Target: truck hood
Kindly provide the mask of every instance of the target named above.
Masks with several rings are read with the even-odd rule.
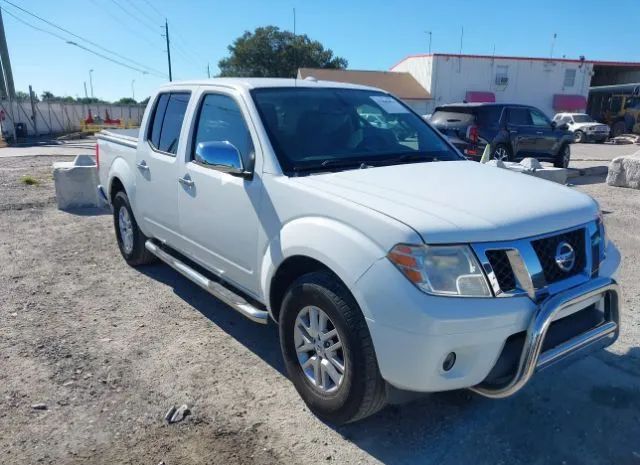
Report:
[[[407,164],[320,174],[291,179],[292,181],[343,198],[400,221],[415,230],[428,243],[479,242],[512,240],[560,230],[586,223],[596,218],[598,209],[596,202],[588,196],[570,188],[526,175],[469,161],[442,162]]]

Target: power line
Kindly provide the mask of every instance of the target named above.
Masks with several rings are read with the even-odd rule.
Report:
[[[194,53],[184,39],[174,30],[172,32],[172,43],[176,51],[193,64],[199,67],[201,62],[203,61],[201,57]],[[150,0],[143,0],[156,14],[162,18],[168,18],[158,8],[153,5]],[[144,14],[144,12],[131,1],[131,6]]]
[[[90,49],[82,45],[72,41],[69,41],[66,37],[51,31],[41,28],[30,23],[17,16],[4,8],[4,12],[23,24],[35,30],[49,34],[67,43],[67,44],[75,46],[95,55],[119,65],[144,74],[153,74],[158,77],[166,78],[166,75],[162,75],[161,73],[150,72],[127,64]]]
[[[90,44],[103,51],[111,54],[131,63],[155,73],[162,74],[161,72],[153,68],[151,68],[145,65],[104,47],[90,40],[76,34],[68,30],[21,7],[8,0],[1,0],[6,3],[23,12],[45,23],[74,37]]]
[[[142,0],[153,10],[154,10],[163,20],[166,16],[161,13],[149,0]]]
[[[91,0],[91,2],[103,9],[105,13],[113,19],[121,27],[133,35],[144,41],[148,44],[153,47],[158,47],[158,43],[154,43],[147,37],[143,35],[137,30],[129,27],[125,25],[121,18],[118,17],[112,13],[111,9],[102,4],[96,0]]]
[[[141,19],[146,16],[140,16],[134,13],[133,13],[116,0],[111,0],[114,4],[126,14],[133,19],[143,26],[149,29],[155,34],[159,33],[154,24],[153,26],[146,22]]]

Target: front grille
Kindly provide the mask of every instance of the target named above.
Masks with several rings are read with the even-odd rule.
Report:
[[[506,250],[490,250],[485,252],[501,290],[504,292],[510,292],[516,288],[516,281]]]
[[[555,283],[576,275],[583,271],[586,265],[585,229],[579,229],[557,235],[532,241],[532,245],[540,261],[547,284]],[[568,271],[563,271],[556,262],[556,250],[559,244],[564,241],[571,245],[576,254],[574,266]]]

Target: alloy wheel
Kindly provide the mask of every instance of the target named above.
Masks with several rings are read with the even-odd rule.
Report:
[[[118,215],[118,225],[123,248],[126,254],[132,253],[134,245],[134,239],[133,228],[130,215],[126,207],[124,205],[120,207]]]
[[[326,313],[318,307],[312,306],[306,306],[299,312],[295,322],[294,333],[294,342],[297,356],[300,366],[306,377],[316,390],[326,394],[337,391],[344,379],[346,372],[344,347],[336,327]]]

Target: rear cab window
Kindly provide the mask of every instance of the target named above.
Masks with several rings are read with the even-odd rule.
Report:
[[[173,92],[169,93],[163,93],[158,96],[153,112],[152,120],[149,125],[149,129],[147,135],[147,140],[152,147],[157,151],[170,156],[176,155],[181,131],[190,97],[190,92]]]

